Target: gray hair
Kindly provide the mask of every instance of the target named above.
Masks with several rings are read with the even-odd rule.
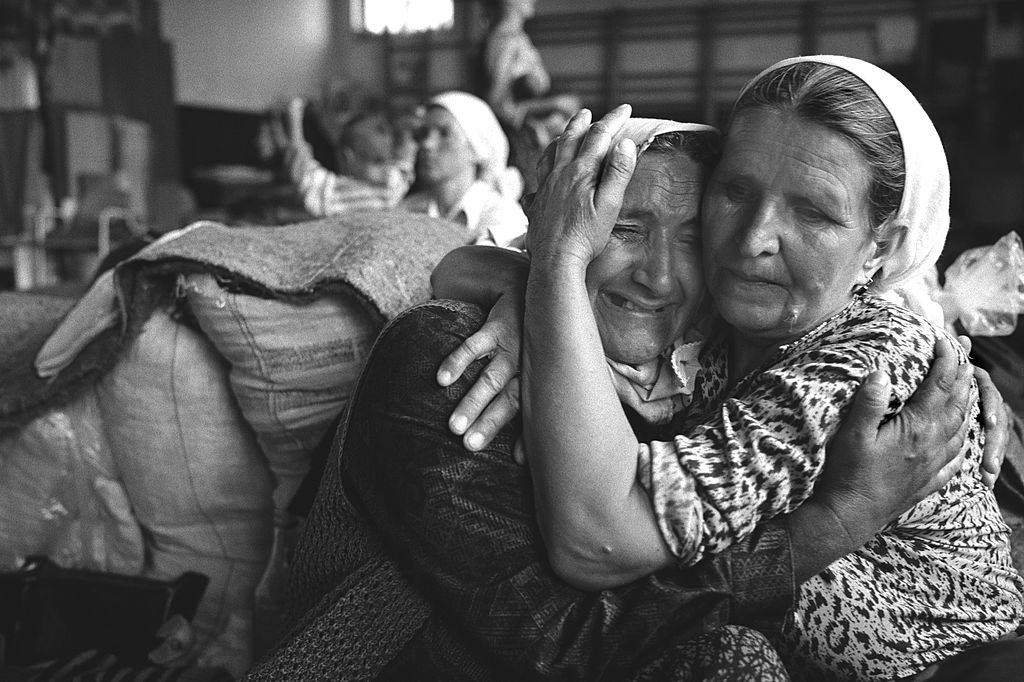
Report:
[[[683,152],[698,164],[705,175],[710,175],[720,158],[721,154],[721,136],[715,131],[704,130],[700,131],[672,131],[659,134],[653,138],[643,153],[676,153]]]
[[[845,137],[858,148],[870,166],[872,175],[868,198],[871,206],[871,221],[876,241],[883,248],[888,248],[895,236],[888,219],[899,210],[903,194],[906,171],[902,141],[892,116],[876,94],[863,80],[846,70],[832,65],[815,62],[799,62],[771,71],[749,86],[736,102],[731,115],[731,122],[743,110],[762,107],[794,112],[805,120],[822,125]]]

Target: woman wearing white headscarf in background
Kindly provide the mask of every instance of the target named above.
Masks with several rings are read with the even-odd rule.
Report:
[[[528,221],[518,202],[522,189],[522,181],[517,171],[507,166],[509,151],[508,141],[489,105],[479,98],[465,92],[449,91],[430,98],[420,134],[416,165],[416,190],[399,204],[399,208],[464,222],[468,233],[467,243],[486,244],[504,247],[521,247]]]
[[[704,268],[709,292],[722,322],[700,352],[701,371],[688,417],[676,426],[674,441],[639,443],[623,414],[614,386],[598,368],[604,362],[594,321],[588,314],[585,269],[607,240],[616,204],[632,172],[636,151],[621,142],[603,164],[599,162],[629,110],[623,106],[592,127],[587,112],[570,122],[553,157],[553,170],[531,206],[530,249],[522,375],[524,436],[537,498],[538,516],[556,571],[571,583],[592,589],[617,585],[664,566],[695,563],[743,538],[765,519],[790,511],[807,499],[824,464],[825,447],[865,375],[880,368],[892,386],[889,416],[897,412],[926,375],[936,340],[946,333],[920,317],[875,295],[910,281],[935,264],[948,230],[949,177],[941,142],[927,115],[909,91],[888,73],[864,61],[823,55],[784,60],[754,78],[735,103],[720,160],[703,201]],[[860,550],[841,559],[804,585],[776,643],[792,675],[799,679],[894,679],[914,675],[950,656],[1015,633],[1024,618],[1024,582],[1010,561],[1008,529],[980,472],[983,436],[976,406],[969,415],[964,467],[949,484],[895,519]]]

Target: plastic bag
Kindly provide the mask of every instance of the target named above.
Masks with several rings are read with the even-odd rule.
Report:
[[[1018,234],[1011,231],[991,246],[979,247],[963,251],[945,273],[945,284],[939,297],[946,321],[950,324],[958,318],[967,334],[974,336],[1004,336],[1012,333],[1016,326],[1018,315],[1024,313],[1024,247]]]
[[[113,463],[100,418],[95,391],[88,389],[69,402],[44,414],[17,430],[5,434],[0,440],[0,570],[17,570],[28,555],[46,555],[63,567],[115,572],[130,575],[140,572],[145,558],[142,531],[135,518],[125,490]]]

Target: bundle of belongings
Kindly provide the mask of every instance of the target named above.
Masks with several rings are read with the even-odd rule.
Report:
[[[167,235],[98,278],[81,300],[24,292],[0,293],[0,361],[5,381],[0,386],[0,607],[0,666],[52,666],[88,651],[93,662],[109,655],[135,666],[192,666],[240,676],[258,654],[257,594],[273,597],[282,567],[282,536],[290,528],[289,506],[310,469],[311,454],[322,439],[330,439],[380,327],[400,311],[430,297],[429,274],[441,257],[465,239],[462,226],[420,215],[381,210],[279,227],[231,227],[204,221]]]

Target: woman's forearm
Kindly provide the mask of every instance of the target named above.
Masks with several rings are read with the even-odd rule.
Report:
[[[431,274],[431,286],[435,297],[459,300],[475,304],[488,310],[503,295],[523,296],[529,271],[529,260],[525,254],[498,247],[471,245],[457,248],[444,256]]]
[[[523,365],[523,396],[524,434],[536,496],[538,520],[555,570],[566,580],[584,589],[596,589],[624,583],[667,565],[671,556],[660,536],[647,495],[636,481],[638,443],[624,414],[608,372],[581,265],[542,268],[535,264],[528,283]]]

